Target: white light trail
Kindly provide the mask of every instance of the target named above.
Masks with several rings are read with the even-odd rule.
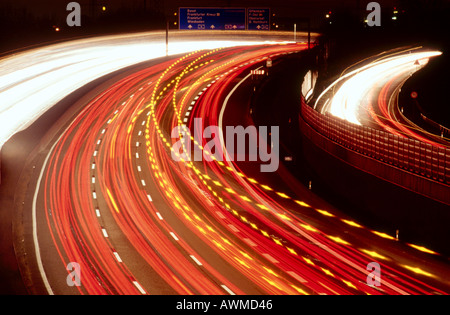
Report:
[[[0,59],[0,147],[16,133],[27,128],[44,113],[69,94],[92,81],[115,71],[141,62],[166,56],[165,37],[158,33],[143,33],[98,37],[61,43],[34,49]],[[204,49],[211,49],[244,45],[270,44],[275,42],[257,40],[253,39],[249,40],[236,39],[224,40],[210,40],[194,39],[199,37],[184,35],[170,41],[169,50],[169,56]]]
[[[411,52],[383,59],[369,64],[352,71],[341,77],[326,89],[319,97],[316,102],[315,107],[326,93],[339,84],[343,82],[334,95],[321,110],[322,113],[328,112],[333,115],[358,125],[362,124],[358,116],[358,112],[368,103],[364,100],[370,96],[370,90],[379,86],[395,74],[402,73],[407,76],[417,71],[425,65],[431,57],[437,56],[443,53],[429,50],[425,52]]]

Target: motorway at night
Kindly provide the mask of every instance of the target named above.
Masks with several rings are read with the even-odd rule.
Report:
[[[381,5],[383,18],[388,12],[396,17],[371,26],[366,7],[334,6],[327,4],[294,3],[229,6],[180,5],[170,0],[163,9],[150,0],[127,8],[129,18],[117,33],[118,24],[107,21],[124,8],[114,2],[98,7],[79,2],[91,13],[81,16],[81,26],[66,27],[64,19],[55,19],[47,34],[36,29],[36,38],[19,38],[7,40],[0,56],[0,171],[0,231],[1,235],[0,292],[7,295],[149,295],[186,297],[180,308],[192,307],[187,296],[408,295],[446,295],[450,293],[449,232],[450,149],[445,114],[428,106],[426,94],[419,86],[429,83],[427,68],[440,83],[435,65],[447,61],[447,45],[439,36],[424,40],[390,36],[377,46],[370,43],[384,32],[403,32],[401,19],[407,20],[410,8],[396,2]],[[354,17],[361,29],[344,22],[345,12]],[[146,13],[161,17],[151,25],[144,23]],[[340,31],[354,28],[353,36]],[[268,308],[266,297],[260,307]]]

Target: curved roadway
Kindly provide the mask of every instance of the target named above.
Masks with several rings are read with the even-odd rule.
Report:
[[[269,56],[274,61],[306,48],[303,44],[273,44],[196,51],[179,57],[174,57],[111,81],[84,105],[46,151],[38,172],[37,185],[30,185],[28,192],[34,199],[24,207],[33,213],[33,240],[38,264],[30,269],[34,277],[43,278],[43,293],[58,294],[422,294],[449,292],[448,267],[416,260],[418,255],[440,255],[432,251],[410,244],[414,249],[399,248],[393,236],[370,230],[346,217],[322,202],[314,202],[307,192],[287,192],[247,176],[245,170],[231,161],[175,161],[172,157],[175,140],[170,135],[175,126],[186,125],[195,131],[194,118],[202,118],[203,126],[231,126],[241,123],[247,101],[239,92],[251,89],[250,70],[262,67]],[[367,285],[367,264],[377,260],[382,266],[382,287]],[[67,286],[68,263],[79,263],[81,286]],[[195,148],[205,148],[208,138],[197,143],[192,134],[188,134]]]

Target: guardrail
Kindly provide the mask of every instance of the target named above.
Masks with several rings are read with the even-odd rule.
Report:
[[[450,187],[450,149],[446,148],[441,148],[419,141],[413,139],[405,138],[383,131],[364,126],[356,125],[328,114],[324,115],[318,112],[308,105],[302,100],[301,111],[303,118],[314,130],[335,143],[343,147],[384,163],[407,171]]]

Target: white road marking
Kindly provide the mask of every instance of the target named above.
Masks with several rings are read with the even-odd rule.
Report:
[[[243,241],[247,243],[249,245],[253,247],[255,247],[258,245],[256,244],[252,241],[252,240],[248,238],[244,238]]]
[[[172,232],[170,232],[171,236],[177,241],[179,241],[179,240],[176,235]]]
[[[113,253],[116,258],[118,262],[122,262],[121,258],[117,252],[113,252]]]
[[[221,219],[225,219],[226,218],[220,211],[216,211],[216,213]]]
[[[195,256],[191,255],[190,256],[193,261],[194,259],[194,261],[197,265],[202,266],[202,264]]]
[[[140,293],[144,295],[144,294],[148,294],[146,292],[142,287],[137,281],[133,281],[133,283],[140,292]]]
[[[221,285],[221,287],[231,295],[237,295],[225,285]]]
[[[235,232],[239,232],[240,230],[233,225],[231,224],[228,225],[231,230]]]
[[[265,256],[264,257],[273,263],[277,264],[278,263],[280,262],[277,260],[269,254],[265,253],[261,255]]]
[[[298,275],[298,274],[293,271],[288,271],[287,273],[291,276],[297,280],[302,283],[306,283],[309,282]]]

